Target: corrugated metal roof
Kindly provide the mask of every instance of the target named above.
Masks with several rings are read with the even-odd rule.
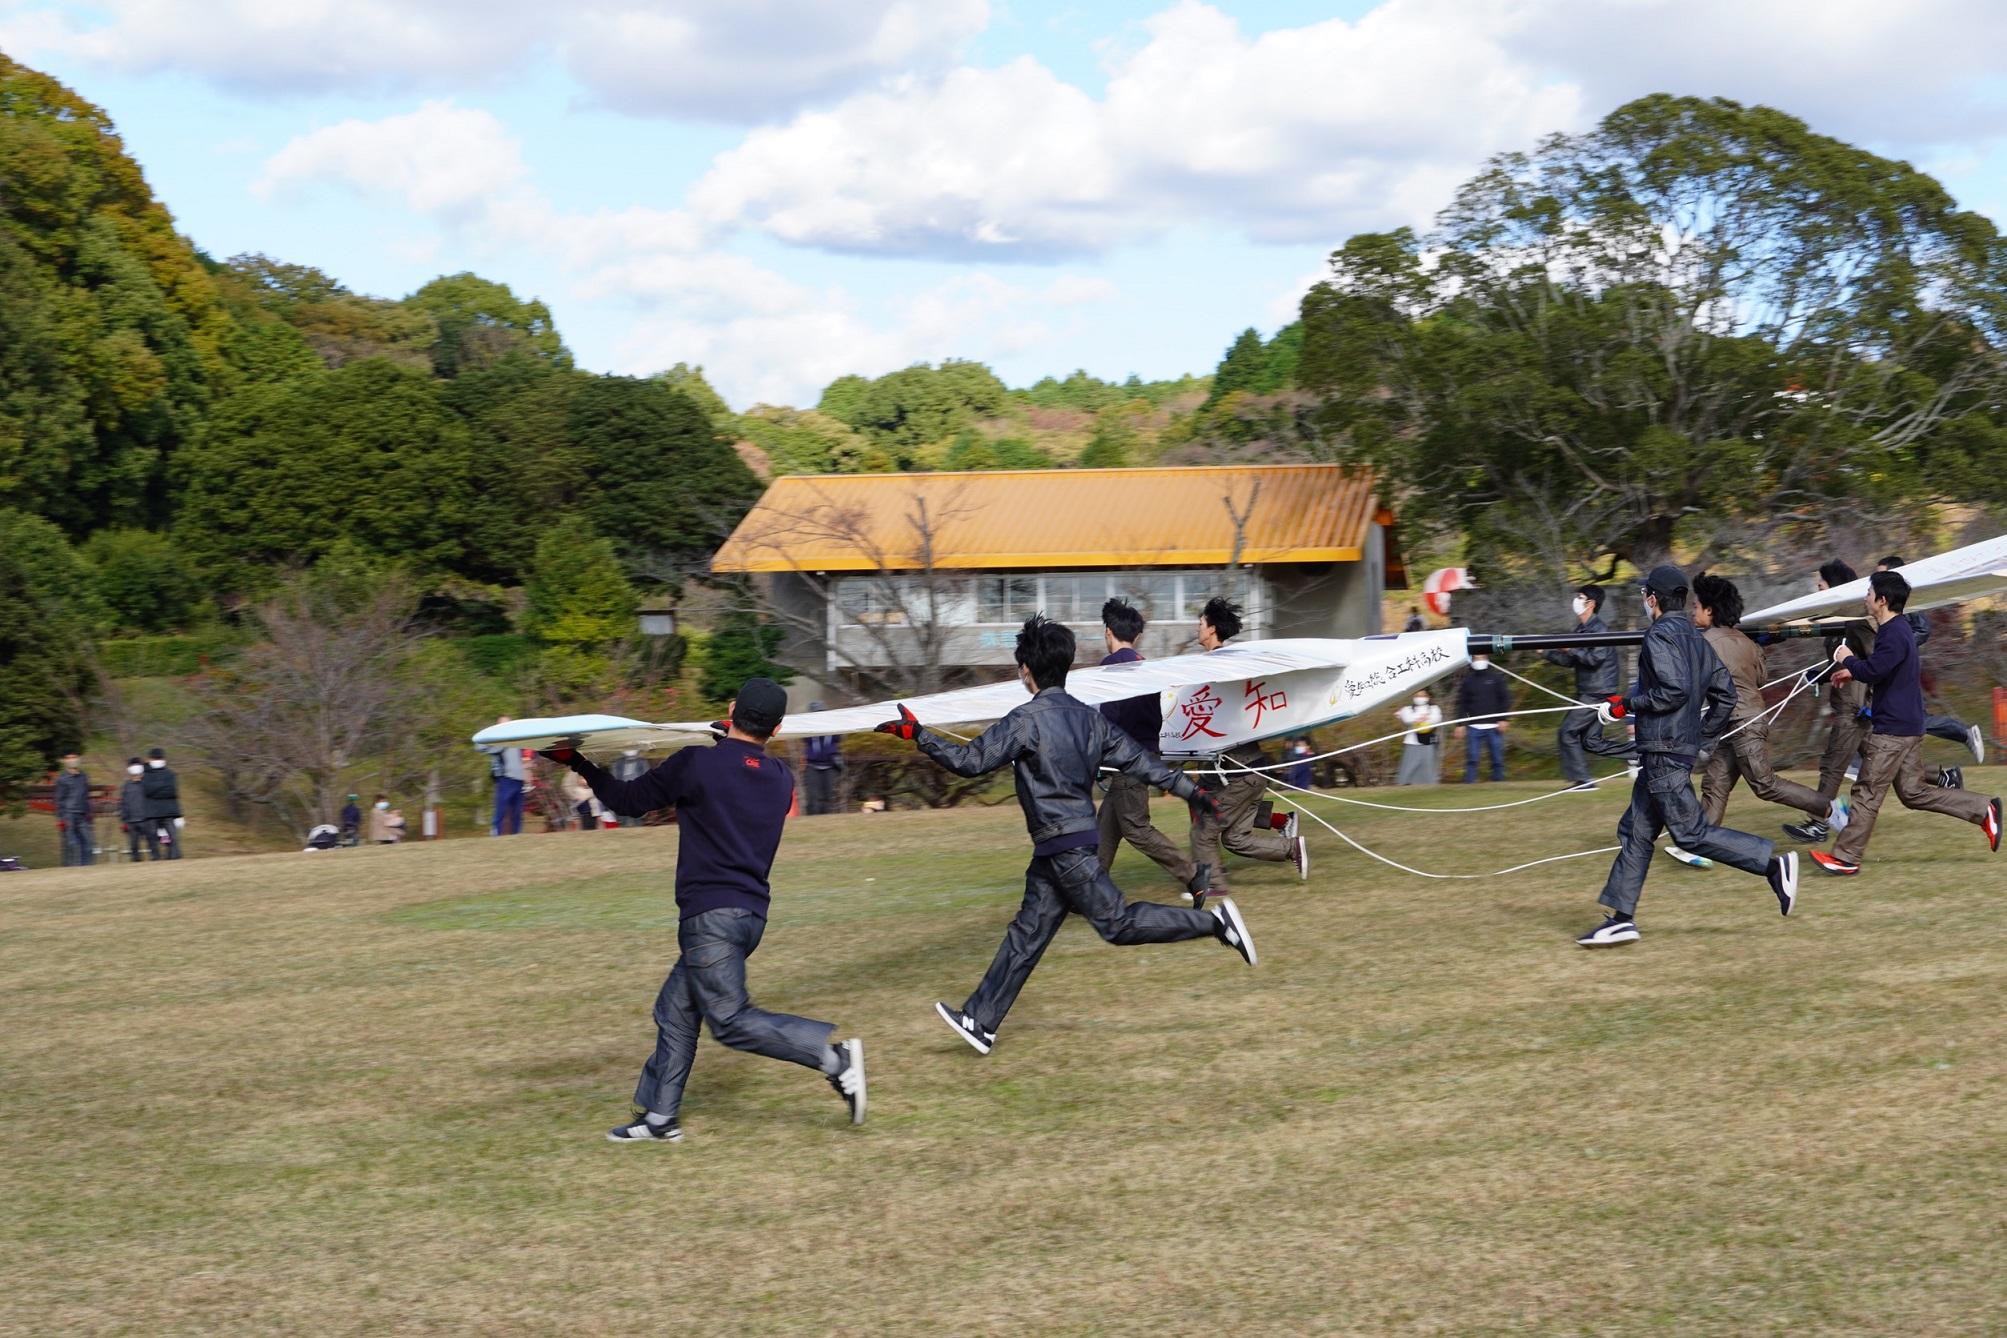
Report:
[[[1370,473],[1334,464],[1167,468],[1085,469],[807,476],[777,478],[713,558],[713,571],[743,573],[792,571],[1046,569],[1130,566],[1218,566],[1233,561],[1236,513],[1244,518],[1242,563],[1357,562],[1373,521],[1392,521],[1376,503]]]

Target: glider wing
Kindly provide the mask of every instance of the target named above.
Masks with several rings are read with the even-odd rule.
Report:
[[[2007,591],[2007,534],[1907,564],[1899,571],[1913,588],[1906,611],[1921,611]],[[1868,578],[1862,579],[1743,615],[1743,626],[1806,621],[1832,617],[1857,618],[1863,616],[1862,601],[1868,589]]]

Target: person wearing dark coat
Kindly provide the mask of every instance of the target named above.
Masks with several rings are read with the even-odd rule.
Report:
[[[185,825],[178,792],[178,779],[174,771],[167,766],[163,749],[157,747],[149,751],[146,771],[141,779],[147,824],[164,852],[159,858],[175,860],[182,858],[180,833]]]
[[[1670,833],[1675,844],[1690,854],[1766,878],[1783,916],[1791,915],[1798,891],[1798,857],[1794,851],[1777,857],[1769,839],[1708,824],[1692,786],[1692,770],[1699,756],[1717,747],[1738,705],[1733,677],[1686,611],[1689,591],[1685,573],[1669,565],[1651,570],[1640,592],[1651,623],[1640,649],[1637,679],[1626,694],[1614,694],[1598,711],[1604,724],[1634,721],[1639,768],[1629,807],[1617,826],[1620,848],[1598,902],[1609,911],[1605,921],[1575,941],[1584,948],[1607,948],[1639,940],[1636,909],[1661,831]]]
[[[141,778],[145,770],[144,762],[139,756],[130,757],[126,768],[127,779],[121,787],[119,798],[119,814],[122,830],[127,837],[129,861],[138,863],[143,840],[153,860],[160,858],[159,842],[147,818],[143,784]]]
[[[1099,811],[1099,843],[1096,854],[1103,868],[1109,870],[1123,840],[1151,859],[1187,891],[1195,894],[1210,884],[1187,853],[1151,823],[1148,784],[1124,773],[1118,771],[1105,777],[1106,793]],[[1099,712],[1149,754],[1160,757],[1161,706],[1159,693],[1152,692],[1100,705]],[[1146,625],[1142,614],[1122,599],[1108,599],[1102,609],[1104,640],[1109,652],[1100,664],[1140,663],[1144,657],[1134,648]]]
[[[973,778],[1010,766],[1033,850],[1021,906],[983,978],[960,1008],[937,1001],[937,1015],[980,1055],[992,1052],[998,1030],[1033,970],[1069,915],[1082,916],[1109,944],[1132,945],[1214,940],[1230,947],[1251,967],[1257,958],[1245,924],[1231,897],[1214,896],[1208,909],[1126,901],[1097,856],[1100,824],[1094,806],[1095,782],[1104,763],[1185,800],[1196,814],[1217,809],[1211,793],[1141,748],[1127,732],[1063,689],[1077,647],[1071,629],[1035,614],[1019,631],[1015,653],[1020,682],[1032,696],[970,742],[960,745],[924,727],[902,703],[899,719],[879,725],[879,731],[916,744],[920,752],[956,775]]]
[[[1571,786],[1584,786],[1592,780],[1587,754],[1593,751],[1600,756],[1629,757],[1629,746],[1605,738],[1595,711],[1589,708],[1564,714],[1556,737],[1562,773]],[[1574,669],[1576,699],[1592,709],[1618,690],[1618,652],[1611,646],[1592,646],[1546,652],[1548,662]],[[1596,634],[1610,630],[1600,615],[1606,596],[1602,586],[1591,584],[1578,587],[1571,602],[1578,632]]]
[[[64,755],[62,768],[54,784],[54,806],[62,842],[61,863],[65,866],[88,866],[94,862],[94,830],[89,777],[82,769],[80,756],[72,751]]]
[[[840,774],[844,767],[841,736],[832,734],[808,738],[805,748],[805,768],[808,785],[807,814],[812,816],[838,812],[837,793]],[[818,712],[824,709],[822,701],[812,701],[809,705],[810,712]]]
[[[1474,783],[1478,780],[1480,751],[1489,756],[1490,778],[1494,782],[1504,780],[1504,733],[1510,723],[1500,717],[1511,710],[1511,695],[1505,674],[1491,667],[1488,655],[1474,655],[1459,689],[1457,717],[1465,722],[1457,727],[1457,735],[1466,741],[1465,784]]]

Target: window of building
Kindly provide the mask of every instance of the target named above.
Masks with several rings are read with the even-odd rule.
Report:
[[[1021,622],[1038,610],[1039,582],[1037,576],[986,576],[976,578],[975,618],[978,623],[1008,623]]]

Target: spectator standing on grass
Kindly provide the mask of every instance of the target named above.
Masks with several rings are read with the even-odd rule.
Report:
[[[160,858],[159,843],[147,818],[142,777],[146,769],[143,760],[136,755],[128,759],[126,770],[127,777],[120,789],[118,807],[121,829],[127,838],[128,856],[131,862],[139,862],[141,841],[145,841],[153,859]]]
[[[1466,741],[1466,763],[1463,779],[1466,785],[1478,781],[1480,752],[1488,755],[1491,781],[1498,782],[1504,780],[1504,735],[1509,722],[1500,717],[1511,709],[1511,695],[1504,674],[1491,666],[1488,655],[1475,655],[1458,691],[1457,715],[1466,722],[1457,727],[1457,736]]]
[[[393,808],[387,796],[380,793],[375,797],[369,817],[369,839],[372,844],[391,845],[401,842],[405,834],[405,821],[400,811]]]
[[[675,879],[679,955],[654,1004],[657,1044],[636,1085],[634,1117],[606,1135],[620,1144],[680,1141],[679,1109],[694,1058],[700,1023],[708,1023],[714,1039],[726,1046],[820,1070],[845,1101],[853,1123],[863,1123],[867,1096],[861,1039],[832,1044],[835,1028],[827,1022],[761,1010],[749,1000],[746,966],[763,937],[771,900],[770,871],[794,797],[794,780],[785,765],[766,751],[785,714],[786,693],[768,678],[748,678],[727,708],[727,729],[714,745],[685,747],[635,781],[619,782],[570,746],[560,745],[541,754],[583,775],[596,797],[615,814],[638,817],[672,805],[680,818]]]
[[[1398,709],[1397,718],[1411,729],[1403,736],[1401,756],[1396,781],[1397,785],[1434,785],[1439,783],[1441,753],[1439,727],[1443,719],[1441,708],[1433,703],[1432,696],[1427,688],[1418,688],[1409,704]]]
[[[1314,786],[1313,765],[1311,760],[1315,755],[1315,748],[1308,736],[1298,736],[1285,751],[1285,758],[1292,763],[1285,771],[1283,777],[1285,782],[1300,789],[1310,789]]]
[[[61,758],[62,767],[54,783],[54,805],[62,843],[61,863],[65,866],[88,866],[94,862],[94,826],[91,807],[90,783],[77,753],[71,751]]]
[[[181,859],[181,834],[185,827],[176,774],[167,764],[163,748],[155,747],[149,751],[146,770],[141,779],[146,811],[146,821],[152,837],[165,852],[155,857],[176,860]]]
[[[805,748],[805,764],[808,793],[807,813],[812,816],[837,812],[837,788],[844,763],[840,736],[832,734],[808,738]],[[809,712],[819,712],[825,708],[821,700],[809,703]]]
[[[499,836],[520,834],[524,812],[527,776],[522,749],[512,744],[476,746],[490,757],[490,772],[495,784],[494,809],[490,835]],[[508,724],[512,718],[504,715],[497,718],[497,724]]]
[[[352,847],[360,844],[363,814],[359,804],[359,795],[352,793],[348,795],[340,816],[340,839],[342,844]]]
[[[1207,883],[1192,858],[1151,822],[1148,784],[1118,770],[1104,776],[1106,791],[1099,810],[1097,858],[1103,870],[1109,870],[1123,840],[1151,859],[1190,894],[1200,893]],[[1160,757],[1161,694],[1151,692],[1099,705],[1099,713],[1151,757]],[[1141,613],[1125,601],[1118,598],[1106,600],[1101,611],[1107,653],[1100,662],[1103,666],[1144,661],[1136,646],[1147,624]]]
[[[1403,629],[1404,632],[1419,632],[1426,629],[1426,623],[1418,606],[1411,606],[1410,612]]]

